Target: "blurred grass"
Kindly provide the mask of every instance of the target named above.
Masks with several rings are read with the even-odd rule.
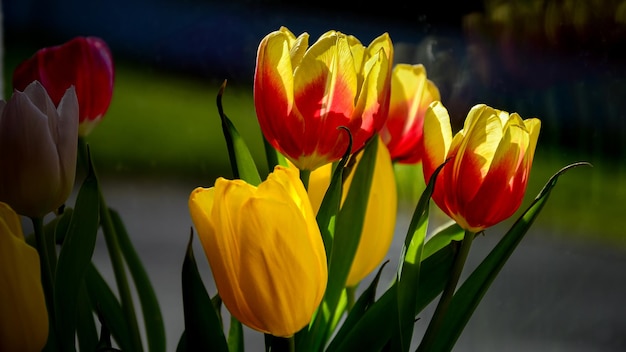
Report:
[[[87,139],[99,172],[110,175],[127,177],[144,176],[195,180],[199,186],[211,186],[217,176],[231,177],[225,144],[216,107],[217,92],[222,82],[170,74],[150,68],[117,62],[114,95],[107,116]],[[542,145],[540,140],[529,182],[526,199],[521,209],[529,204],[551,175],[567,164],[579,161],[590,161],[594,168],[584,167],[574,169],[562,176],[549,201],[537,221],[548,236],[567,236],[577,240],[582,239],[626,247],[626,238],[621,221],[625,209],[626,191],[626,168],[613,160],[589,153],[573,153],[553,145]],[[263,174],[268,171],[264,161],[263,143],[253,107],[252,88],[250,83],[239,85],[227,85],[223,99],[224,109],[247,142]],[[410,205],[418,195],[422,182],[419,167],[399,167],[400,195]]]

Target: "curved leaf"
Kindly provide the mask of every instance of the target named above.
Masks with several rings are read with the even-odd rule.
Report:
[[[255,186],[261,184],[261,179],[256,166],[248,148],[245,142],[233,124],[223,111],[222,100],[222,96],[226,85],[226,81],[224,81],[218,93],[217,100],[217,105],[222,124],[223,133],[226,140],[230,162],[234,178],[241,179]]]
[[[222,325],[209,296],[202,281],[198,270],[193,252],[192,244],[193,236],[190,236],[182,271],[183,311],[184,309],[185,330],[183,346],[186,346],[188,351],[216,351],[229,352],[228,345],[223,330]]]
[[[162,315],[156,294],[146,271],[130,239],[120,215],[114,210],[109,208],[110,217],[113,223],[121,251],[134,282],[137,294],[140,300],[149,350],[156,352],[166,352],[165,330]]]
[[[95,247],[96,237],[99,224],[99,200],[98,183],[92,168],[84,181],[78,193],[75,206],[58,260],[54,289],[57,334],[59,343],[64,351],[75,351],[75,337],[77,313],[77,304],[80,290]]]

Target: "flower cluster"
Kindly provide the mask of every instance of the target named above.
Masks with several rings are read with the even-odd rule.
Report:
[[[478,104],[469,111],[462,130],[453,135],[449,118],[435,83],[428,80],[424,65],[394,63],[392,38],[385,32],[365,47],[356,37],[336,31],[328,31],[310,46],[308,33],[297,36],[284,27],[265,36],[258,47],[253,97],[271,172],[262,176],[236,128],[222,111],[220,90],[218,107],[235,179],[218,178],[212,187],[192,190],[188,204],[192,222],[204,249],[218,292],[211,298],[206,290],[189,244],[182,271],[185,328],[177,350],[233,350],[242,339],[242,324],[266,335],[266,350],[342,351],[347,350],[409,350],[417,314],[438,295],[440,301],[417,350],[450,351],[476,306],[463,297],[482,297],[498,269],[507,259],[544,204],[558,172],[494,251],[456,291],[467,253],[476,234],[512,216],[522,204],[540,130],[540,121]],[[80,350],[143,350],[143,335],[151,351],[165,351],[164,325],[152,285],[117,212],[107,207],[84,137],[97,125],[108,109],[113,91],[113,59],[105,41],[94,37],[78,37],[58,46],[42,49],[18,66],[13,75],[14,93],[8,101],[0,101],[0,308],[0,350],[53,351]],[[398,200],[395,163],[421,166],[426,187],[415,208],[393,282],[381,296],[375,293],[385,258],[395,235]],[[104,236],[116,280],[117,296],[90,261],[99,231]],[[430,199],[453,220],[450,225],[427,236]],[[77,158],[86,169],[73,207],[64,205],[75,183]],[[143,325],[138,323],[127,270],[142,306]],[[18,215],[32,219],[35,239],[23,234]],[[224,334],[222,303],[231,315],[230,333]],[[357,288],[379,268],[378,273],[357,298]],[[96,332],[95,315],[102,329]]]

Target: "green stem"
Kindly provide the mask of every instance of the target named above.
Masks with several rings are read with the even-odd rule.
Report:
[[[459,280],[473,240],[475,233],[466,230],[459,252],[455,256],[449,279],[443,291],[430,323],[427,328],[422,341],[418,347],[417,352],[423,352],[430,351],[439,333],[444,320],[453,297],[457,284]]]
[[[306,190],[308,190],[309,180],[311,172],[310,170],[300,170],[300,178]]]
[[[37,251],[40,257],[40,265],[42,285],[45,297],[48,314],[49,324],[49,333],[48,342],[45,349],[54,351],[58,350],[56,343],[55,318],[54,295],[54,280],[53,273],[50,266],[49,246],[48,246],[43,226],[43,217],[32,217],[31,220],[33,225]]]

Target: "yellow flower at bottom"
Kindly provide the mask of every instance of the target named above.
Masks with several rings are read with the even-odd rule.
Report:
[[[376,162],[361,237],[350,272],[347,279],[346,286],[350,287],[357,284],[381,264],[391,245],[394,235],[397,212],[397,192],[394,171],[389,151],[380,138],[378,138],[378,144]],[[329,186],[332,172],[332,165],[328,164],[313,171],[310,176],[308,191],[314,211],[318,211],[325,193]],[[354,175],[353,171],[345,180],[343,189],[342,204],[347,194]],[[357,158],[357,164],[361,159],[361,153]]]
[[[0,344],[0,351],[41,351],[47,342],[48,332],[48,317],[43,290],[41,283],[39,257],[37,251],[25,242],[19,217],[6,203],[0,202]]]
[[[297,170],[278,166],[258,188],[240,180],[227,180],[219,177],[212,188],[197,188],[191,193],[189,201],[190,213],[209,262],[219,294],[231,314],[244,324],[256,330],[276,336],[289,337],[307,325],[322,299],[327,283],[327,261],[322,240],[308,196],[299,178]]]

